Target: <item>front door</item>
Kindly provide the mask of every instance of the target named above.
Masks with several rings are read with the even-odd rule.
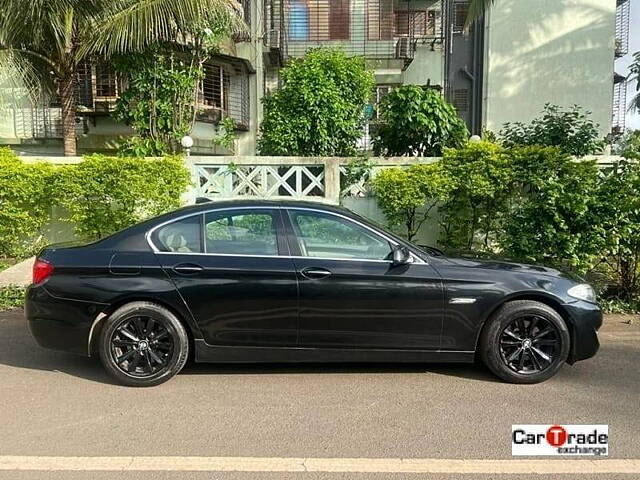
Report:
[[[297,281],[292,260],[288,254],[286,241],[281,233],[282,223],[279,209],[257,208],[219,210],[195,215],[161,227],[151,234],[153,243],[160,250],[157,254],[162,266],[171,277],[194,317],[207,343],[213,345],[258,346],[295,346],[297,339]]]
[[[419,259],[410,265],[395,266],[391,260],[394,242],[368,226],[342,215],[317,210],[292,208],[284,218],[290,222],[286,227],[299,283],[300,308],[299,345],[315,347],[434,350],[439,348],[443,317],[443,287],[439,276],[433,268]]]

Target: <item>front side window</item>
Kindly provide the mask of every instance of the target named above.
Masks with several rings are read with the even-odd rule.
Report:
[[[153,235],[153,241],[159,250],[164,252],[185,253],[202,253],[201,215],[194,215],[174,222],[159,228]]]
[[[386,260],[391,258],[391,246],[389,242],[363,227],[351,221],[332,215],[318,212],[298,211],[293,210],[289,213],[298,241],[302,256],[322,258],[345,259]]]
[[[205,215],[205,253],[271,256],[278,255],[276,221],[273,212],[265,210],[257,211],[241,211],[213,212]]]

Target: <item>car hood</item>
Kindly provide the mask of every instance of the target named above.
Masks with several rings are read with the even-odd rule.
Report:
[[[489,270],[498,270],[504,272],[508,272],[550,276],[548,277],[565,278],[574,281],[583,281],[580,277],[572,273],[545,266],[520,263],[497,259],[476,259],[460,257],[445,257],[448,261],[458,266],[473,268],[479,268]]]

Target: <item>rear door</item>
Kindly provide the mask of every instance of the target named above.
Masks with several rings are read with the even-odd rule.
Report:
[[[152,232],[151,239],[157,250],[157,255],[163,267],[170,275],[197,322],[207,343],[213,345],[258,346],[295,346],[297,338],[297,282],[293,262],[289,255],[287,243],[282,234],[282,217],[279,209],[254,207],[219,210],[191,216],[160,227]]]
[[[428,264],[417,258],[413,264],[396,266],[391,261],[393,241],[348,217],[326,211],[290,208],[286,217],[291,249],[299,282],[300,296],[299,346],[344,348],[407,349],[435,350],[439,348],[443,317],[443,288],[439,274]]]

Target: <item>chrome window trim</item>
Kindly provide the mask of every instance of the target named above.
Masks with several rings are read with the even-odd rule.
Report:
[[[394,263],[390,260],[363,259],[347,258],[333,258],[301,256],[271,255],[225,254],[219,253],[191,252],[166,252],[159,250],[150,238],[156,230],[172,223],[177,222],[195,216],[205,215],[209,213],[240,210],[296,210],[317,212],[338,217],[355,224],[371,232],[375,235],[383,238],[394,246],[399,246],[398,242],[369,226],[347,216],[334,212],[321,209],[308,207],[268,206],[243,206],[241,207],[227,207],[213,208],[183,215],[163,222],[153,227],[145,233],[145,239],[155,254],[184,255],[216,256],[227,257],[271,258],[308,259],[339,261],[352,261],[386,263]],[[411,253],[414,265],[427,264],[424,260]]]

